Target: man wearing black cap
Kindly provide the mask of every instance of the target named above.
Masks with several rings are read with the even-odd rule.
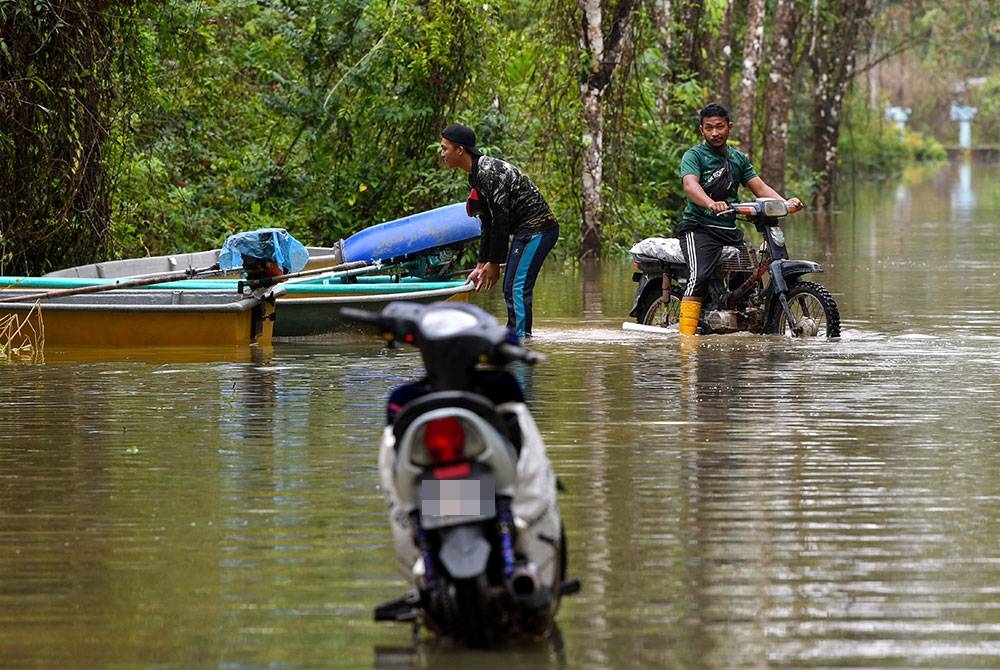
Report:
[[[481,235],[477,266],[468,277],[477,291],[484,287],[489,291],[498,281],[500,265],[506,263],[503,290],[508,312],[508,327],[514,329],[519,337],[530,336],[532,323],[532,292],[542,263],[557,241],[559,233],[558,224],[546,201],[532,181],[516,167],[504,161],[484,155],[477,149],[475,132],[466,125],[451,124],[441,132],[441,156],[447,168],[466,171],[471,192],[467,201],[468,215],[479,217],[481,224]]]

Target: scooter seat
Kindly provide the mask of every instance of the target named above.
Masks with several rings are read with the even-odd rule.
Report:
[[[459,407],[472,411],[496,428],[499,433],[506,435],[504,424],[494,405],[487,399],[479,394],[463,391],[438,391],[421,396],[407,403],[399,412],[393,426],[393,431],[398,445],[410,424],[418,417],[432,410],[447,407]]]

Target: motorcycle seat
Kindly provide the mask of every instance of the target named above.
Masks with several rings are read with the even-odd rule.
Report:
[[[409,402],[400,409],[393,426],[393,433],[398,444],[407,429],[414,420],[423,414],[436,409],[448,407],[459,407],[471,411],[485,420],[501,434],[506,436],[505,424],[491,401],[481,395],[465,391],[437,391],[420,396]]]

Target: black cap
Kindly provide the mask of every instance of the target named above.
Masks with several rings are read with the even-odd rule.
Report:
[[[470,127],[460,124],[450,124],[441,133],[441,137],[463,147],[469,153],[474,156],[481,156],[482,152],[476,147],[476,138],[475,133]]]

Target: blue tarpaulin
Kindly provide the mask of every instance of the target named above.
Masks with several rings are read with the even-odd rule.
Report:
[[[309,251],[283,228],[268,228],[231,235],[223,245],[218,259],[221,271],[230,271],[244,268],[244,257],[272,260],[278,264],[286,274],[300,271],[306,264],[309,258]]]

